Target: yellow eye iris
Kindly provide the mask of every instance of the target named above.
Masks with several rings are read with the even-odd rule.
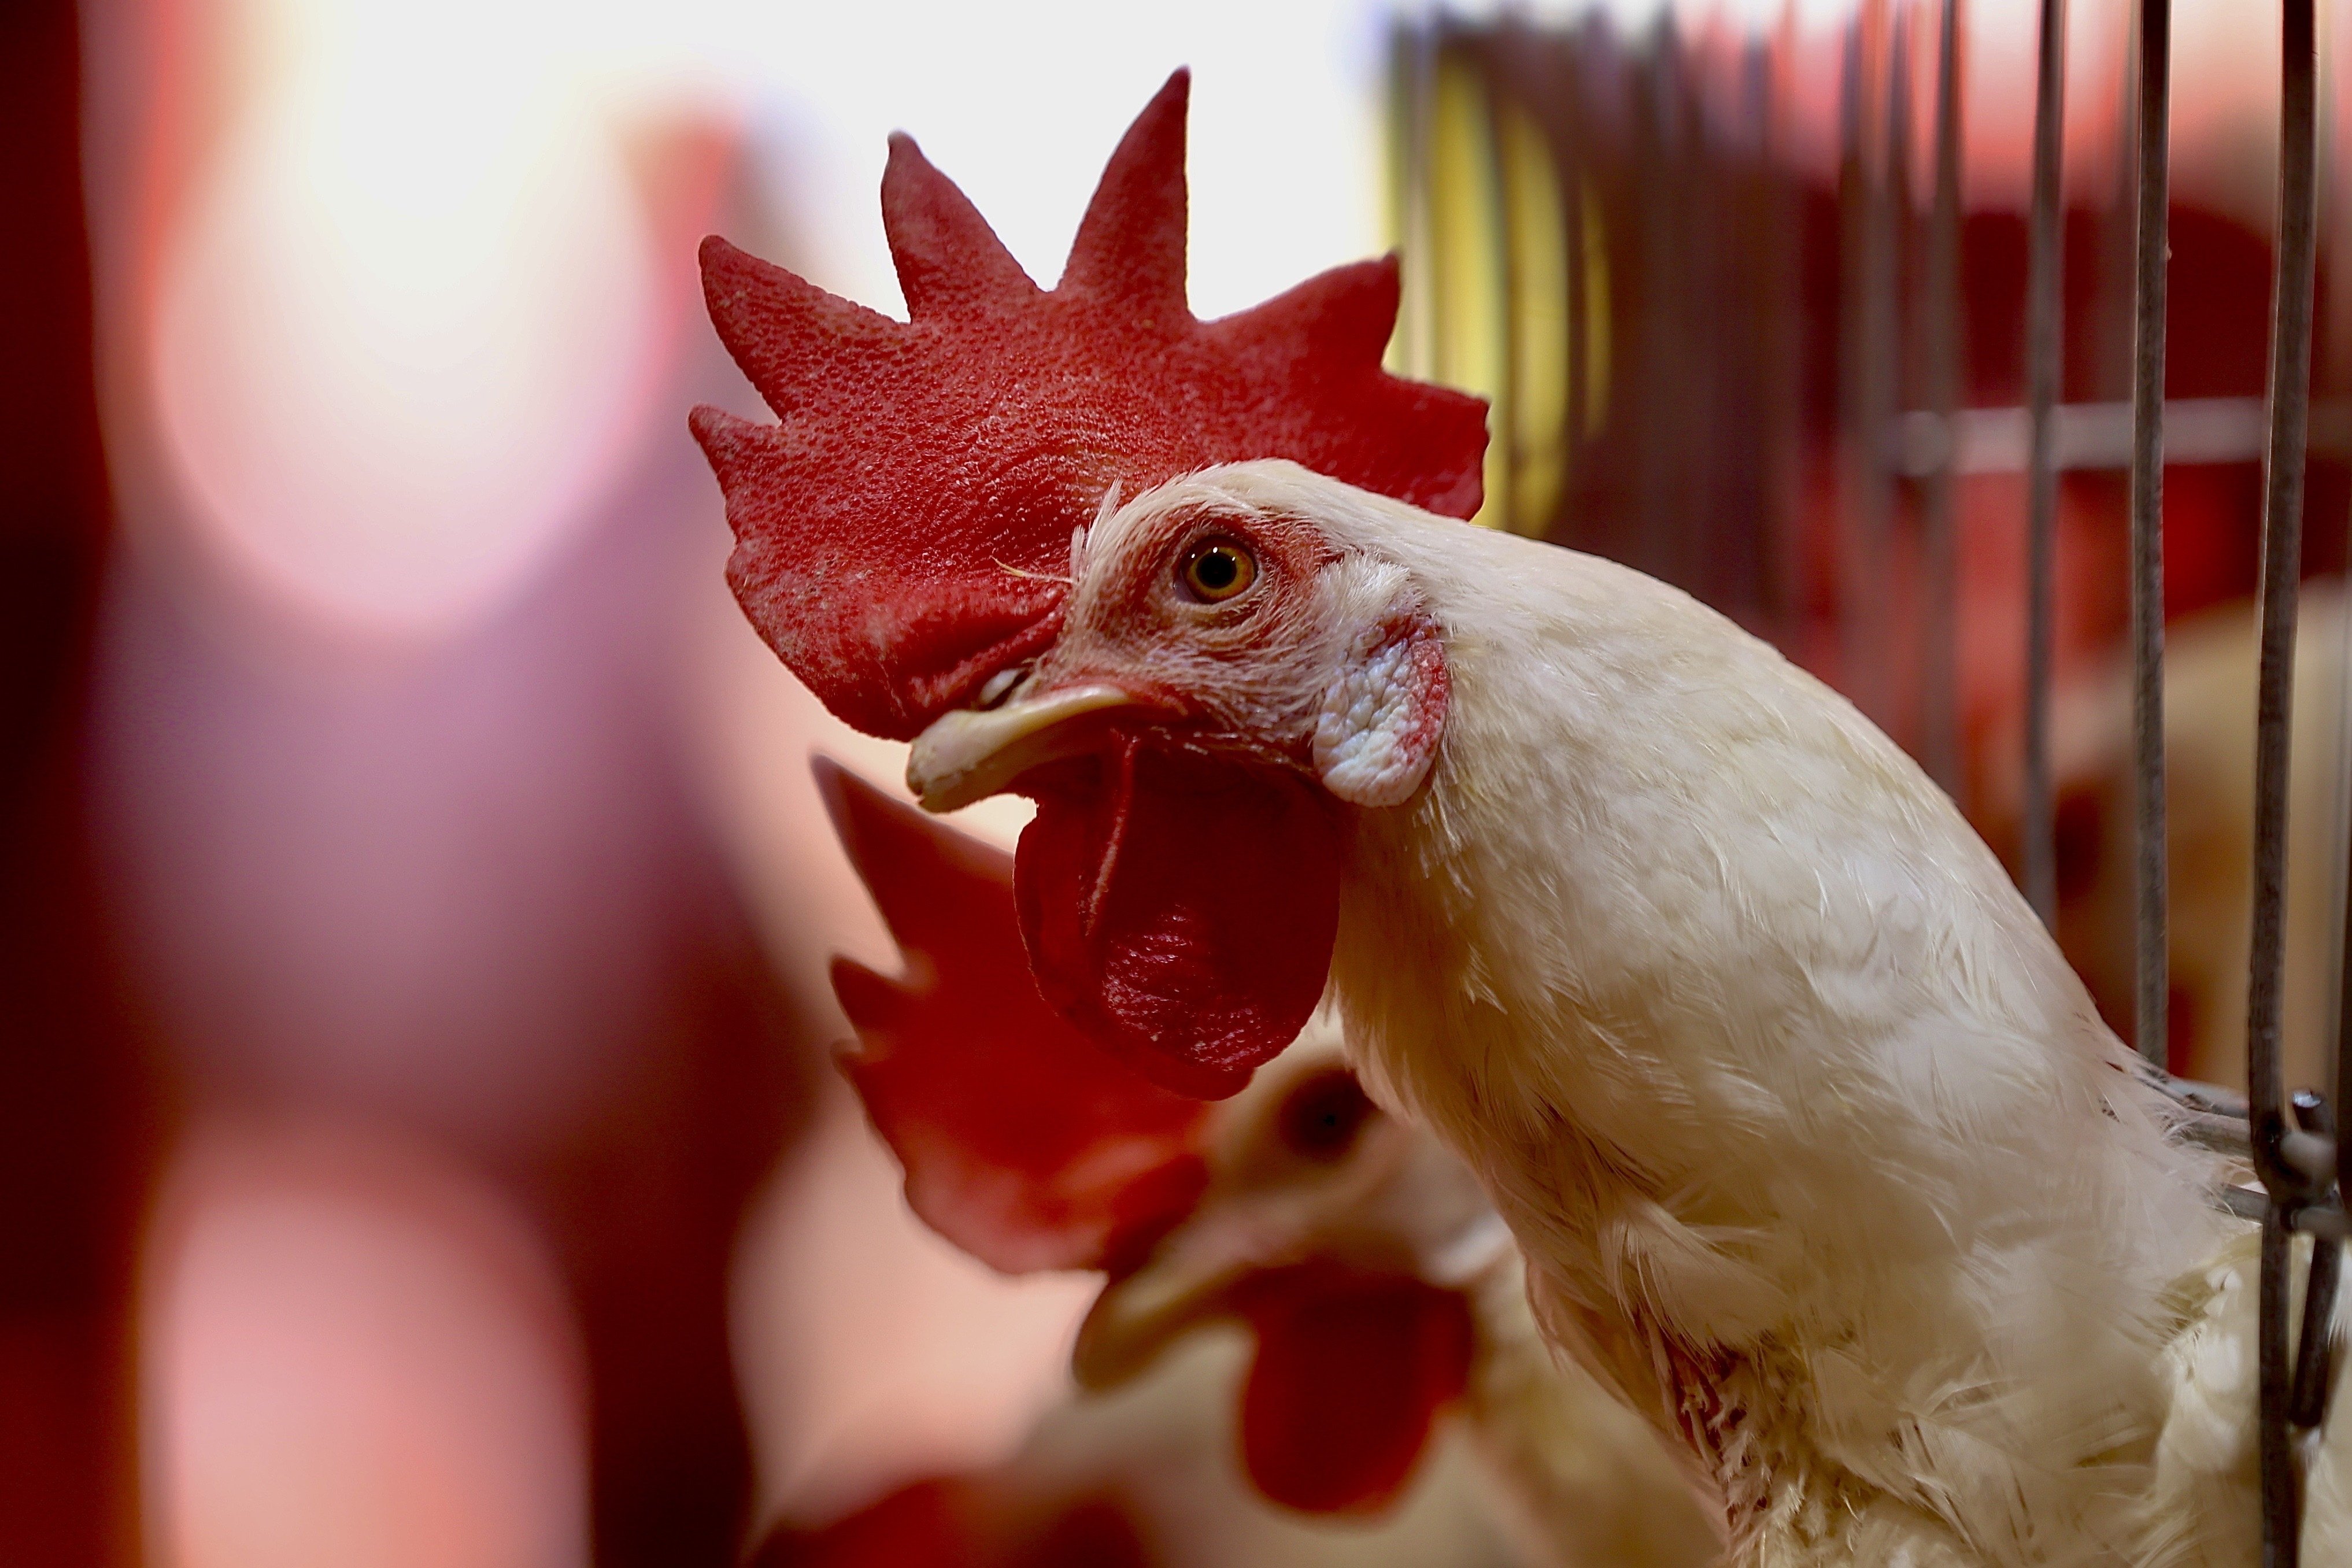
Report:
[[[1194,597],[1208,604],[1234,598],[1252,586],[1258,571],[1254,558],[1244,547],[1228,541],[1217,541],[1196,548],[1186,559],[1181,574],[1184,585]]]

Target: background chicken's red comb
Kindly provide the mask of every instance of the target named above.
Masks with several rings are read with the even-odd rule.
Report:
[[[1078,1034],[1039,997],[1020,944],[1008,857],[896,801],[822,757],[816,777],[841,840],[909,962],[906,977],[891,980],[845,958],[834,963],[834,990],[860,1036],[841,1059],[875,1126],[905,1167],[907,1197],[919,1217],[956,1245],[1003,1272],[1113,1267],[1138,1253],[1193,1208],[1207,1177],[1195,1146],[1206,1107],[1152,1087]]]
[[[1284,457],[1341,480],[1460,517],[1480,504],[1485,405],[1475,398],[1391,376],[1380,367],[1399,300],[1393,258],[1331,269],[1244,313],[1203,323],[1187,307],[1184,147],[1188,73],[1179,69],[1137,118],[1106,166],[1056,289],[1039,290],[965,196],[902,135],[894,137],[881,193],[885,225],[911,319],[899,324],[710,237],[701,250],[707,300],[719,335],[782,423],[762,426],[701,406],[691,423],[721,483],[737,542],[729,578],[749,617],[787,664],[836,715],[867,732],[905,739],[1055,635],[1073,529],[1089,523],[1112,484],[1129,494],[1216,462]]]

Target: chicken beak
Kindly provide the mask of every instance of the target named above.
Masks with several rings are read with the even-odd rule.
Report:
[[[1030,768],[1087,751],[1098,736],[1099,725],[1087,721],[1107,710],[1141,706],[1136,698],[1114,686],[1097,684],[1066,688],[987,710],[952,711],[935,721],[913,742],[906,780],[926,810],[950,812],[1002,791]]]
[[[1260,1265],[1245,1247],[1192,1245],[1160,1252],[1139,1270],[1107,1284],[1080,1326],[1072,1352],[1072,1372],[1080,1387],[1098,1392],[1118,1386],[1145,1371],[1167,1346],[1192,1327],[1223,1311],[1234,1288]]]

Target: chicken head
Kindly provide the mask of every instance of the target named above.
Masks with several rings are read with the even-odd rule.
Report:
[[[1213,468],[1169,481],[1119,506],[1112,496],[1071,548],[1071,588],[1054,642],[982,689],[982,706],[942,715],[916,740],[908,781],[928,806],[943,811],[1006,788],[1034,797],[1039,813],[1021,839],[1017,887],[1026,947],[1045,995],[1079,1027],[1168,1088],[1213,1097],[1232,1092],[1304,1027],[1322,994],[1337,928],[1341,851],[1349,810],[1396,805],[1413,796],[1435,760],[1449,699],[1444,637],[1402,567],[1348,545],[1308,511],[1339,489],[1292,463],[1272,460]]]

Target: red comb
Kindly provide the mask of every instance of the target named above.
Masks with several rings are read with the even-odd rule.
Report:
[[[896,801],[821,757],[814,769],[836,831],[909,962],[906,978],[890,980],[845,958],[835,961],[832,983],[860,1038],[841,1058],[875,1125],[905,1167],[908,1201],[920,1218],[954,1244],[1003,1272],[1113,1267],[1135,1256],[1193,1208],[1207,1176],[1195,1145],[1206,1108],[1151,1086],[1081,1036],[1039,997],[1021,945],[1007,856]]]
[[[1459,517],[1477,510],[1486,434],[1480,400],[1387,375],[1380,366],[1399,300],[1394,258],[1337,268],[1242,314],[1202,323],[1186,304],[1185,72],[1179,69],[1147,106],[1114,152],[1082,221],[1060,284],[1045,292],[1025,275],[968,199],[902,135],[894,137],[881,193],[885,225],[911,320],[897,323],[710,237],[701,250],[707,300],[719,335],[782,423],[768,427],[701,406],[691,423],[721,483],[737,541],[729,577],[751,622],[835,715],[873,733],[908,739],[1006,665],[1038,651],[1055,634],[1073,530],[1088,523],[1114,483],[1129,496],[1174,476],[1222,462],[1286,457],[1333,478]]]

